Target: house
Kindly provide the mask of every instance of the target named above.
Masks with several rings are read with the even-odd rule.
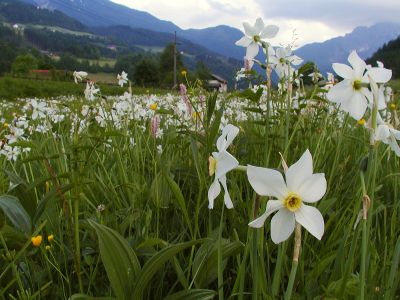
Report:
[[[210,89],[217,90],[220,92],[227,92],[227,81],[221,77],[215,74],[211,74],[211,78],[212,79],[208,80],[208,86]]]

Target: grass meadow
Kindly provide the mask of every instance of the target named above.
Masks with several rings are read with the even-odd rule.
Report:
[[[398,80],[389,82],[393,90],[384,88],[390,72],[382,67],[368,69],[354,51],[349,58],[369,81],[362,81],[350,67],[336,66],[336,70],[347,78],[342,81],[322,78],[313,70],[314,86],[304,86],[303,80],[308,68],[291,69],[299,59],[282,47],[269,61],[280,78],[279,86],[269,81],[271,66],[265,64],[267,84],[228,93],[208,92],[199,84],[188,82],[180,86],[180,93],[159,92],[96,84],[92,82],[74,84],[6,78],[0,80],[1,115],[0,152],[0,299],[163,299],[167,300],[190,299],[399,299],[399,266],[400,252],[399,151]],[[251,80],[248,67],[239,73],[245,80]],[[258,226],[254,226],[265,211],[270,215]],[[303,215],[306,202],[312,217]],[[348,101],[343,85],[352,94]],[[76,79],[85,81],[82,71]],[[122,85],[127,81],[119,76]],[[342,98],[335,102],[337,93]]]

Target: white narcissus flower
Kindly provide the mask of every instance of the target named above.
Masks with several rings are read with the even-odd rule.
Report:
[[[128,82],[128,76],[127,78],[128,74],[124,71],[122,71],[122,73],[117,75],[118,84],[122,87],[124,87],[122,86]]]
[[[32,110],[33,108],[32,115],[32,120],[44,118],[46,117],[45,111],[46,113],[46,103],[42,101],[41,102],[37,102],[34,98],[31,102]]]
[[[293,74],[289,74],[289,69],[292,73],[295,69],[291,66],[293,65],[296,66],[302,63],[303,59],[295,55],[292,55],[292,51],[288,48],[286,48],[280,47],[282,48],[277,48],[276,51],[271,51],[269,54],[268,62],[275,70],[279,78],[288,77],[292,75]]]
[[[209,172],[210,176],[215,175],[214,180],[210,187],[208,191],[209,209],[212,209],[214,206],[214,201],[221,192],[221,184],[225,192],[224,197],[224,202],[227,208],[229,209],[233,208],[233,204],[228,191],[227,187],[226,178],[226,174],[230,171],[236,168],[239,164],[235,157],[226,151],[231,144],[233,140],[239,132],[239,128],[233,125],[229,124],[223,128],[221,136],[217,139],[217,146],[218,152],[213,152],[209,159]]]
[[[391,70],[386,69],[382,67],[372,67],[367,69],[367,65],[358,55],[356,51],[354,51],[349,54],[348,60],[352,68],[344,64],[334,63],[332,66],[335,72],[344,79],[330,89],[327,95],[328,100],[340,104],[342,109],[350,114],[350,116],[357,120],[361,119],[365,113],[369,105],[372,106],[371,102],[373,98],[370,90],[362,84],[369,84],[369,76],[377,83],[384,83],[390,80],[392,74]]]
[[[378,112],[377,119],[377,127],[374,132],[372,138],[373,138],[373,142],[376,141],[381,141],[386,144],[389,145],[392,150],[396,153],[396,155],[400,157],[400,147],[398,144],[397,140],[400,140],[400,131],[393,128],[391,124],[384,122],[382,118]],[[371,129],[371,118],[365,125],[367,128]]]
[[[389,124],[380,124],[381,125],[378,125],[376,131],[375,129],[374,138],[375,140],[379,140],[386,144],[388,144],[392,150],[396,153],[396,155],[400,157],[400,148],[396,140],[400,140],[400,131],[395,129]]]
[[[96,88],[94,82],[87,82],[86,88],[84,92],[86,100],[92,101],[94,100],[96,95],[100,90],[101,89]]]
[[[88,73],[83,71],[74,71],[73,75],[75,83],[76,83],[77,85],[78,81],[82,81],[84,79],[88,76]]]
[[[250,58],[254,58],[258,54],[259,50],[259,44],[263,39],[267,39],[275,37],[280,28],[275,25],[271,25],[265,26],[263,20],[260,18],[258,18],[253,26],[246,22],[243,23],[244,30],[246,35],[235,43],[238,46],[247,47],[246,53],[246,57]]]
[[[271,196],[278,200],[268,200],[265,213],[248,225],[255,228],[261,228],[268,216],[277,211],[271,221],[271,237],[273,242],[277,244],[286,240],[294,230],[296,221],[318,239],[321,239],[324,232],[324,221],[322,216],[318,209],[314,207],[306,205],[305,203],[314,203],[318,201],[325,195],[327,187],[327,182],[323,173],[313,174],[313,164],[312,157],[308,149],[299,160],[285,171],[286,182],[280,172],[276,170],[252,166],[247,166],[247,174],[250,184],[257,193],[262,196]]]

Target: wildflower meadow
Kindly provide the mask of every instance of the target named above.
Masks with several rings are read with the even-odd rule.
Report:
[[[400,162],[398,102],[398,91],[391,88],[392,71],[379,62],[368,66],[355,51],[349,53],[348,64],[333,63],[334,73],[322,74],[295,54],[289,46],[273,47],[268,40],[280,34],[276,25],[265,25],[260,17],[253,25],[244,22],[244,36],[236,44],[243,47],[244,65],[235,78],[249,88],[227,92],[209,91],[198,81],[184,80],[173,92],[135,94],[126,72],[115,76],[125,93],[115,96],[103,95],[101,89],[83,69],[74,73],[74,83],[82,89],[81,97],[63,96],[45,99],[29,98],[1,101],[0,160],[2,167],[0,174],[0,299],[163,299],[167,300],[200,299],[399,299],[400,219],[399,188]]]

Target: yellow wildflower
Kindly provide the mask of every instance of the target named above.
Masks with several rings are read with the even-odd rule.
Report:
[[[49,235],[47,239],[48,239],[49,243],[50,242],[54,240],[54,235],[52,234],[50,235]]]
[[[154,111],[157,110],[158,106],[156,103],[152,103],[150,106],[150,109]]]
[[[40,235],[36,236],[31,238],[31,243],[32,241],[33,246],[38,247],[41,245],[42,241],[42,236]]]
[[[366,123],[365,119],[361,118],[363,119],[358,120],[358,122],[357,123],[362,126],[364,126]]]

